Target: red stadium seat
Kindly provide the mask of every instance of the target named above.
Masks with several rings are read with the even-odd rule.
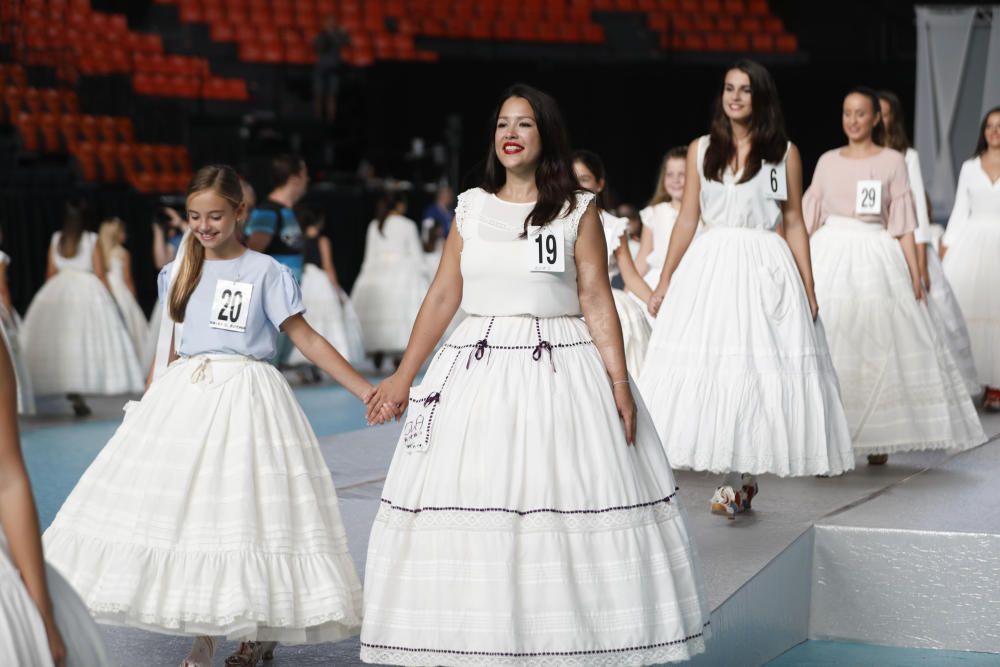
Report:
[[[97,152],[93,144],[83,142],[70,147],[70,152],[79,164],[81,173],[85,181],[92,182],[97,182],[99,177],[99,166]]]
[[[18,130],[22,140],[24,148],[29,152],[37,152],[40,147],[38,139],[38,121],[36,116],[28,112],[19,112],[14,119],[14,125]]]
[[[121,172],[118,146],[114,144],[100,144],[96,146],[96,152],[101,171],[101,181],[107,183],[114,183],[119,181],[121,177]],[[90,146],[95,145],[88,142],[80,146]]]
[[[38,115],[38,125],[42,138],[44,151],[50,153],[55,153],[60,151],[61,146],[59,124],[59,116],[53,113],[47,112]]]

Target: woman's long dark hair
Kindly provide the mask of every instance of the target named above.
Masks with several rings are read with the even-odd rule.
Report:
[[[389,215],[394,212],[398,205],[407,201],[405,195],[399,192],[391,192],[386,194],[377,201],[375,217],[378,224],[378,230],[380,234],[384,235],[384,225]]]
[[[528,226],[545,226],[561,215],[568,203],[567,213],[575,209],[576,199],[575,194],[580,191],[572,169],[572,152],[562,115],[555,100],[545,92],[524,84],[515,84],[506,90],[500,98],[492,117],[492,123],[482,189],[493,194],[499,191],[506,181],[506,171],[496,155],[494,138],[501,108],[508,99],[515,97],[524,98],[532,108],[541,143],[541,153],[535,176],[538,198],[534,207],[525,220],[523,236],[527,235]]]
[[[879,114],[880,118],[879,123],[873,127],[871,137],[874,144],[881,146],[887,146],[887,141],[886,130],[884,121],[881,117],[881,108],[879,100],[879,96],[874,89],[866,86],[856,86],[845,92],[844,99],[853,94],[858,94],[869,98],[874,113]]]
[[[887,124],[884,115],[882,119],[882,126],[885,130],[885,136],[886,146],[904,154],[910,147],[905,121],[902,110],[902,105],[898,96],[893,91],[883,90],[877,93],[879,101],[884,101],[888,104],[892,121]]]
[[[976,157],[980,156],[988,150],[988,145],[985,136],[986,127],[990,116],[996,113],[1000,113],[1000,106],[996,106],[989,110],[984,116],[980,127],[975,154]]]
[[[63,223],[57,248],[59,255],[65,258],[71,258],[76,256],[84,229],[84,204],[80,202],[66,202]]]
[[[606,178],[606,170],[603,161],[597,154],[592,151],[581,149],[573,152],[573,161],[582,163],[591,173],[597,181],[605,180],[605,188],[600,192],[595,192],[595,199],[598,209],[602,211],[607,209],[606,200],[607,185]]]
[[[750,121],[751,146],[740,182],[748,182],[759,172],[762,162],[780,162],[786,154],[788,139],[776,86],[769,70],[754,61],[745,59],[738,61],[726,73],[735,69],[747,74],[750,80],[752,113]],[[710,131],[710,143],[704,158],[703,169],[706,179],[722,181],[726,169],[737,156],[730,120],[725,114],[722,100],[725,84],[724,77],[722,87],[715,102]]]

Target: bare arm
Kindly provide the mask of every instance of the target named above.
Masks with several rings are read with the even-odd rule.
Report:
[[[649,303],[649,310],[652,315],[656,315],[667,291],[671,278],[695,235],[700,215],[700,178],[693,177],[686,179],[681,209],[672,232],[665,261],[658,285],[655,289]],[[687,174],[698,174],[698,140],[694,140],[689,147],[687,157]]]
[[[0,263],[0,301],[10,314],[14,313],[7,280],[7,265]]]
[[[783,235],[792,253],[799,271],[811,310],[813,319],[817,319],[818,307],[815,294],[811,261],[809,237],[805,224],[802,208],[802,166],[800,154],[796,146],[792,143],[786,163],[787,187],[787,200],[782,203],[782,223]]]
[[[453,318],[461,302],[463,286],[460,264],[463,242],[460,233],[452,233],[448,236],[437,272],[418,313],[403,358],[397,371],[378,386],[368,404],[368,421],[373,421],[376,414],[385,404],[399,416],[399,410],[408,400],[409,389],[419,370],[438,342]]]
[[[363,402],[368,398],[372,385],[352,367],[336,349],[310,326],[301,315],[293,315],[283,322],[281,328],[308,360],[328,374]]]
[[[652,295],[652,291],[646,283],[632,259],[630,251],[627,244],[627,240],[624,238],[614,254],[622,278],[627,289],[644,302],[648,304],[649,299]]]
[[[163,268],[170,260],[167,253],[167,249],[168,245],[165,238],[165,233],[161,225],[155,223],[152,225],[153,241],[153,246],[152,251],[154,264],[158,271]]]
[[[248,247],[252,250],[259,252],[263,252],[271,242],[273,235],[265,232],[253,232],[247,240]]]
[[[53,610],[46,581],[38,517],[20,447],[16,411],[16,381],[6,346],[0,345],[0,525],[7,537],[12,561],[18,571],[30,596],[37,607],[45,626],[53,656],[57,665],[62,665],[65,658],[65,650],[55,624]]]
[[[47,259],[46,280],[50,279],[58,273],[58,269],[55,262],[55,254],[56,250],[54,245],[50,245]]]
[[[130,253],[126,250],[122,248],[120,250],[122,259],[123,273],[123,279],[128,289],[134,297],[138,294],[137,293],[132,274]]]
[[[627,370],[621,326],[611,291],[606,265],[607,247],[600,219],[592,202],[580,221],[575,248],[579,300],[588,329],[612,382],[616,404],[624,421],[626,440],[630,445],[634,442],[635,426],[635,403],[627,380]]]
[[[915,296],[917,300],[923,300],[924,296],[919,270],[916,245],[913,232],[909,232],[898,238],[903,251],[913,286]]]
[[[339,284],[332,256],[332,251],[330,242],[327,237],[321,236],[319,239],[319,247],[322,265],[322,268],[326,274],[331,284],[335,289],[339,288]]]
[[[643,225],[640,237],[640,245],[634,262],[637,270],[641,275],[645,275],[649,270],[648,258],[653,250],[653,233],[651,228],[647,225]]]

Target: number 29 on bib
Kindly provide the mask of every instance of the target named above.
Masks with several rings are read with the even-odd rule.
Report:
[[[529,255],[529,267],[531,272],[547,272],[560,273],[565,271],[565,231],[561,225],[548,225],[541,228],[537,233],[530,235],[528,241],[530,250]]]
[[[243,333],[246,329],[253,287],[251,283],[237,282],[219,279],[217,282],[210,315],[209,326],[213,328]]]
[[[881,215],[882,211],[882,183],[878,180],[860,180],[857,182],[856,195],[856,204],[855,213],[859,215]]]

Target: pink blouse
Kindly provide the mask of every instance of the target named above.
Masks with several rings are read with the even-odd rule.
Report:
[[[861,159],[850,159],[843,156],[839,147],[822,155],[816,167],[811,184],[803,197],[803,213],[808,231],[811,235],[832,215],[882,224],[893,237],[900,237],[915,230],[917,226],[914,204],[910,188],[905,160],[903,154],[887,148],[872,157]],[[855,212],[857,183],[866,180],[880,181],[882,186],[881,215],[860,215]]]

